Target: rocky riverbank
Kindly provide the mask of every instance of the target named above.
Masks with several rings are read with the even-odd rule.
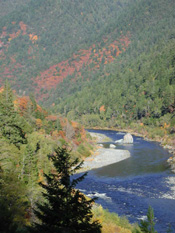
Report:
[[[131,134],[136,136],[143,137],[145,140],[150,141],[156,141],[160,143],[162,147],[168,150],[172,155],[167,161],[168,164],[172,172],[175,173],[175,147],[174,140],[172,139],[168,140],[167,138],[165,141],[166,136],[165,138],[157,137],[151,138],[148,133],[147,130],[142,130],[142,133],[138,132],[136,129],[126,128],[128,129],[114,128],[101,128],[97,127],[99,128],[93,128],[95,129],[99,129],[120,131],[128,133],[132,133]],[[166,137],[168,138],[168,136]]]
[[[121,161],[130,157],[130,155],[129,151],[125,150],[116,149],[110,148],[112,149],[106,148],[101,147],[97,149],[90,157],[86,158],[82,167],[82,169],[83,171],[98,168]],[[107,142],[105,141],[109,140],[107,141],[111,140],[105,136],[105,135],[97,133],[90,133],[91,136],[96,139],[97,143]]]

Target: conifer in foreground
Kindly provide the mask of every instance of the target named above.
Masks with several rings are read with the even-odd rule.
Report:
[[[147,214],[147,220],[141,220],[140,224],[139,225],[142,232],[147,233],[157,233],[157,232],[154,228],[155,223],[154,220],[154,212],[151,206],[149,206]]]
[[[45,199],[45,202],[41,204],[37,204],[38,209],[34,211],[40,222],[34,224],[30,232],[55,233],[73,233],[77,232],[82,233],[101,233],[101,226],[99,222],[92,220],[93,215],[91,210],[94,199],[88,200],[86,198],[79,190],[75,189],[75,185],[84,179],[87,173],[80,175],[80,177],[75,179],[71,179],[71,177],[81,166],[83,162],[79,163],[78,158],[72,162],[70,160],[70,153],[64,148],[57,148],[54,154],[50,156],[56,170],[48,175],[45,174],[46,180],[45,184],[42,183],[40,184],[44,189],[43,195]]]

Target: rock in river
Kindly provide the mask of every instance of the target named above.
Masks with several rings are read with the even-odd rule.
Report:
[[[131,134],[130,133],[126,133],[123,138],[124,139],[121,139],[114,142],[116,143],[129,144],[133,144],[133,138]]]
[[[133,138],[131,134],[130,133],[126,133],[128,134],[125,134],[123,139],[123,143],[130,144],[134,143],[133,142]]]

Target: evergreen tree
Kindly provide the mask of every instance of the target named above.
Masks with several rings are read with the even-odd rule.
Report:
[[[45,174],[46,179],[46,183],[39,184],[44,188],[43,196],[45,197],[46,201],[41,204],[37,204],[38,209],[34,211],[36,215],[41,222],[35,223],[31,231],[32,232],[40,233],[38,232],[47,233],[63,233],[67,232],[72,233],[76,232],[83,233],[95,233],[101,232],[101,226],[98,221],[92,221],[92,214],[91,210],[94,199],[88,200],[86,198],[80,191],[75,189],[75,187],[79,182],[83,180],[86,175],[86,173],[75,179],[72,179],[71,176],[81,167],[82,163],[79,163],[78,158],[72,162],[70,160],[70,153],[64,148],[57,148],[54,155],[50,156],[51,159],[55,167],[56,171],[51,173],[48,175]]]
[[[2,135],[17,147],[20,148],[20,145],[26,143],[25,133],[23,129],[24,127],[22,120],[18,114],[15,110],[13,102],[13,94],[11,89],[8,84],[9,83],[6,83],[3,91],[0,97],[0,131]]]
[[[26,196],[26,189],[23,184],[18,178],[16,172],[12,171],[5,172],[0,168],[0,232],[3,233],[14,233],[25,232],[23,231],[22,231],[29,222],[27,217],[28,213],[29,204],[27,199]]]
[[[151,206],[149,206],[147,214],[147,220],[141,220],[140,225],[139,223],[140,229],[143,231],[141,232],[148,233],[157,233],[157,232],[154,228],[155,223],[154,222],[154,212]]]
[[[26,184],[33,183],[35,183],[38,178],[38,174],[37,161],[37,157],[35,153],[32,149],[30,145],[31,144],[27,144],[25,153],[24,154],[22,167],[23,165],[22,173],[22,177],[24,180]]]

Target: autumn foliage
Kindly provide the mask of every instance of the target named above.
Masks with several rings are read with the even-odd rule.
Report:
[[[100,43],[94,44],[87,49],[82,49],[73,54],[69,59],[60,62],[41,72],[36,76],[30,77],[33,83],[33,90],[37,96],[37,100],[42,100],[48,97],[48,93],[51,89],[55,89],[63,80],[69,76],[73,76],[72,81],[74,81],[79,78],[84,79],[82,72],[86,67],[90,71],[94,71],[99,70],[101,65],[105,65],[109,63],[114,62],[115,58],[117,57],[126,50],[130,43],[130,34],[128,31],[127,35],[121,34],[119,38],[111,43],[107,38],[103,39],[104,46]],[[20,37],[26,37],[27,60],[35,61],[39,56],[39,43],[38,45],[39,36],[35,33],[31,33],[29,28],[24,22],[20,21],[18,24],[18,30],[14,29],[11,33],[8,32],[7,27],[3,27],[3,29],[0,35],[0,48],[1,46],[0,55],[0,60],[2,61],[1,70],[0,85],[4,78],[8,78],[11,82],[15,84],[16,75],[17,73],[20,77],[26,68],[19,62],[15,53],[10,56],[10,63],[5,64],[6,56],[13,40]],[[15,28],[17,24],[14,20],[11,23]],[[8,43],[3,42],[5,37],[8,37]],[[45,48],[42,49],[45,51]]]

